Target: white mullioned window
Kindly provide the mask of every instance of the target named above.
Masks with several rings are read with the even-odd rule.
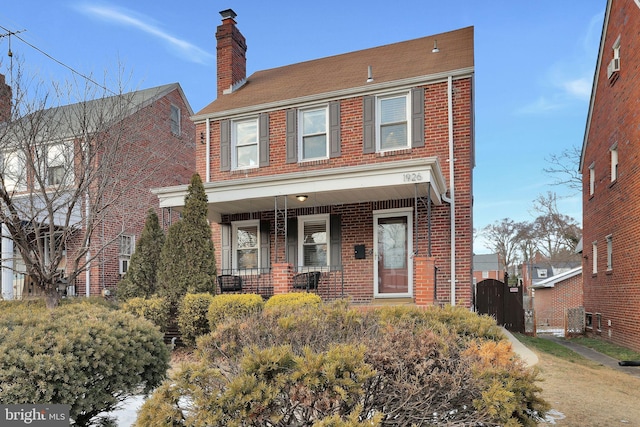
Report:
[[[241,221],[233,223],[233,259],[232,263],[239,270],[260,268],[260,244],[259,221]]]
[[[298,233],[299,255],[299,263],[301,267],[327,267],[330,258],[329,253],[329,243],[330,239],[329,234],[330,229],[329,220],[330,216],[328,215],[320,215],[302,216],[298,218]]]
[[[409,148],[411,139],[409,122],[410,106],[410,97],[409,93],[398,94],[378,97],[376,110],[377,114],[376,118],[377,124],[376,128],[377,136],[377,151],[388,151]]]
[[[249,119],[237,120],[232,122],[232,147],[233,152],[232,159],[232,163],[233,169],[244,169],[258,167],[259,163],[258,139],[258,118],[251,118]]]
[[[310,160],[328,158],[328,130],[329,126],[328,119],[328,111],[327,107],[316,107],[312,108],[299,110],[299,151],[301,160]]]
[[[67,185],[71,183],[73,176],[73,149],[71,143],[59,143],[46,146],[46,181],[48,186],[52,186]]]
[[[124,235],[120,235],[119,244],[119,271],[121,275],[124,275],[127,271],[129,267],[131,257],[135,249],[135,236],[123,234]]]

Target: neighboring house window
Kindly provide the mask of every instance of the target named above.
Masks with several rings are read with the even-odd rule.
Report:
[[[259,262],[260,258],[259,253],[260,246],[259,237],[259,221],[242,221],[233,223],[233,233],[234,237],[233,242],[233,265],[240,269],[255,269],[259,268]]]
[[[593,329],[593,317],[592,313],[585,313],[585,325],[587,329]]]
[[[589,167],[589,194],[590,196],[594,194],[595,188],[595,163],[592,163]]]
[[[489,278],[489,272],[487,271],[482,271],[482,278],[485,279]]]
[[[318,108],[299,110],[299,139],[300,160],[305,160],[322,159],[328,157],[328,129],[329,125],[328,120],[328,111],[326,107]]]
[[[233,153],[232,160],[234,169],[241,169],[257,167],[259,163],[258,158],[258,118],[246,119],[248,120],[233,121],[232,128],[232,139]]]
[[[611,182],[613,182],[617,180],[618,174],[618,153],[617,144],[610,149],[611,171]]]
[[[547,270],[545,269],[537,269],[538,277],[541,278],[547,278]]]
[[[612,243],[612,235],[608,235],[606,238],[607,248],[607,270],[611,270],[613,269],[612,262],[612,252],[613,248]]]
[[[181,113],[180,108],[172,104],[170,114],[171,132],[175,135],[181,135]]]
[[[598,260],[597,249],[597,241],[592,243],[592,273],[595,274],[597,273],[597,264]]]
[[[620,69],[620,36],[618,36],[612,47],[613,51],[613,57],[607,67],[607,73],[609,80],[616,76]]]
[[[376,129],[377,133],[377,151],[385,151],[403,149],[410,147],[410,130],[408,114],[410,110],[410,100],[408,94],[377,97],[377,125]]]
[[[9,192],[16,191],[22,191],[26,189],[26,162],[22,152],[15,152],[11,153],[2,153],[2,177],[4,181],[4,189]]]
[[[596,313],[596,325],[597,331],[601,331],[602,329],[602,317],[601,313]]]
[[[125,274],[129,268],[131,256],[134,250],[135,242],[135,237],[131,235],[121,235],[119,245],[119,271],[121,275]]]
[[[299,261],[300,265],[304,267],[323,267],[328,266],[329,254],[329,249],[328,242],[330,241],[329,234],[329,215],[314,215],[312,216],[305,216],[299,217],[298,231],[299,253],[302,254]]]
[[[72,150],[68,144],[56,144],[47,146],[46,169],[47,186],[57,186],[69,183],[73,175],[72,170],[73,159],[72,156]]]

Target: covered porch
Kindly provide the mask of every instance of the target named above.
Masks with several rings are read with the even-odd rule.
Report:
[[[432,228],[432,208],[442,207],[446,186],[437,158],[431,157],[327,169],[315,169],[291,174],[254,176],[249,170],[243,178],[204,183],[218,267],[218,292],[251,292],[267,297],[277,294],[298,291],[315,292],[325,300],[348,298],[355,303],[371,303],[377,300],[411,300],[420,305],[429,305],[435,302],[436,283],[435,261],[431,254]],[[160,206],[167,211],[183,207],[187,186],[153,189],[160,200]]]

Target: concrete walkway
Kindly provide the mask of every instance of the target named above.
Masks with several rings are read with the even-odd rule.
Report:
[[[520,356],[520,358],[524,361],[526,365],[530,367],[535,365],[539,362],[537,355],[518,340],[513,334],[503,327],[502,330],[505,335],[509,340],[511,342],[513,351]]]

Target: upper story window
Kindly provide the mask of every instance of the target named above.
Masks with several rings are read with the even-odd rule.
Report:
[[[260,246],[259,221],[242,221],[233,223],[233,264],[238,269],[256,269],[260,267],[259,262],[260,259],[259,254]]]
[[[16,152],[8,153],[2,153],[1,173],[3,181],[4,188],[7,192],[18,191],[22,191],[26,190],[26,163],[24,155],[20,150]]]
[[[317,108],[302,110],[299,111],[299,144],[300,160],[308,160],[328,158],[328,112],[326,107],[321,108]]]
[[[299,222],[298,227],[298,236],[299,252],[302,256],[299,261],[301,267],[307,267],[312,266],[317,267],[324,267],[328,266],[329,254],[329,247],[328,242],[330,241],[329,234],[330,229],[329,224],[329,215],[313,215],[311,216],[302,216],[298,218]]]
[[[258,156],[258,118],[252,118],[250,119],[233,121],[232,130],[232,138],[233,156],[232,154],[233,169],[241,169],[257,167],[259,163]]]
[[[618,74],[620,70],[620,36],[618,36],[612,47],[613,51],[613,56],[611,60],[607,66],[607,75],[610,80],[614,79]]]
[[[594,194],[595,190],[595,163],[592,163],[589,167],[589,194],[590,196]]]
[[[377,147],[378,151],[384,151],[410,148],[410,130],[408,113],[410,110],[410,102],[408,94],[381,97],[377,98],[377,125],[376,129],[377,133]]]
[[[617,144],[610,149],[611,172],[611,182],[613,182],[617,180],[618,176],[618,151]]]
[[[121,235],[119,242],[119,271],[121,275],[124,275],[128,270],[130,264],[130,260],[133,253],[135,249],[135,236],[131,235]]]
[[[181,112],[178,106],[171,104],[170,116],[171,132],[175,135],[181,135]]]
[[[607,269],[608,271],[613,269],[612,261],[613,245],[613,240],[612,235],[608,235],[607,237],[606,235],[607,251]]]
[[[64,185],[70,183],[73,176],[73,151],[70,145],[61,143],[47,146],[46,161],[46,182],[48,186],[55,186]]]
[[[597,241],[592,242],[592,274],[596,274],[598,270],[597,265],[598,267],[598,262]]]

